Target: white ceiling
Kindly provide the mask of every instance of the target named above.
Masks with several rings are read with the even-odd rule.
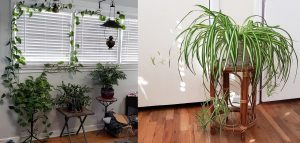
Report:
[[[138,0],[113,0],[115,1],[115,5],[117,6],[121,6],[130,7],[137,8],[138,4]],[[111,2],[111,0],[107,0],[104,2],[102,3],[110,4]],[[98,4],[99,0],[85,0],[87,1],[96,2],[97,2]]]

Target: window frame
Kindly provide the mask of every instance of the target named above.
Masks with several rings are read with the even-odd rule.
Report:
[[[121,56],[123,35],[123,31],[122,29],[118,29],[118,42],[117,59],[117,63],[113,63],[113,64],[117,64],[120,65],[121,69],[124,70],[137,70],[139,60],[135,63],[125,64],[127,63],[121,63]],[[32,65],[24,65],[20,71],[20,73],[27,73],[38,72],[42,72],[44,69],[44,64],[48,64],[46,63],[39,65],[30,64]],[[79,67],[80,71],[91,71],[95,69],[96,68],[96,64],[83,64],[84,67],[80,68]],[[72,26],[75,26],[74,34],[76,34],[76,25],[73,21],[74,12],[66,12],[64,13],[68,13],[71,15],[70,26],[70,32],[72,28]],[[74,50],[70,45],[69,50],[70,52]],[[134,20],[139,20],[136,18],[128,18]],[[65,62],[68,63],[65,65],[70,65],[70,61]],[[111,63],[107,63],[103,62],[102,64],[111,64]],[[75,38],[75,42],[76,40],[76,36],[74,36]],[[137,42],[137,47],[138,45],[138,40]],[[139,53],[138,51],[137,54]],[[79,62],[80,64],[80,59]],[[75,14],[76,16],[76,13]],[[71,55],[70,56],[71,58]],[[26,57],[25,58],[26,60]]]

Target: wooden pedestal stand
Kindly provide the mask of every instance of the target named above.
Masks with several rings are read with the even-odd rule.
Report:
[[[234,112],[239,112],[239,120],[236,120],[233,125],[228,123],[229,118],[226,123],[222,128],[224,130],[232,131],[241,133],[241,139],[244,140],[245,138],[245,132],[246,130],[254,125],[256,120],[255,110],[256,100],[256,84],[253,84],[251,78],[253,79],[255,74],[255,69],[247,67],[242,68],[244,69],[238,68],[235,70],[231,67],[227,67],[223,72],[223,79],[222,84],[223,96],[225,96],[225,100],[227,101],[227,104],[230,108],[231,114]],[[240,107],[233,106],[231,101],[230,100],[229,96],[230,90],[230,82],[229,75],[231,74],[235,74],[240,80],[241,85],[240,90],[241,88]],[[215,92],[216,94],[216,87],[214,81],[215,81],[213,76],[211,76],[210,87],[210,97],[213,98],[217,98]],[[215,132],[215,128],[218,127],[217,124],[212,124],[211,127],[211,133],[214,134]],[[249,88],[251,84],[252,89],[250,95],[249,92]],[[238,72],[242,74],[242,78],[237,74]],[[214,110],[214,107],[211,108],[211,114]]]

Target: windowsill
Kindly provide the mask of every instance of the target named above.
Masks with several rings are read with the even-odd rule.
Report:
[[[22,67],[22,68],[19,72],[20,74],[33,73],[42,73],[44,69],[44,66],[36,65],[30,65],[26,66]],[[138,69],[138,65],[136,64],[120,64],[120,70],[125,71],[137,71]],[[96,69],[96,66],[94,65],[83,65],[85,66],[78,69],[82,72],[90,72]],[[64,71],[60,71],[62,72],[53,72],[56,73],[68,73]]]

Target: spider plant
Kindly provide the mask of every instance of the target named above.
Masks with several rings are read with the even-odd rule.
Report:
[[[220,12],[213,11],[201,5],[197,5],[200,10],[191,11],[182,19],[180,23],[184,22],[192,13],[199,12],[201,13],[178,35],[177,39],[182,39],[180,51],[179,61],[183,61],[190,71],[195,74],[194,61],[202,67],[203,81],[206,88],[205,82],[210,80],[211,75],[215,81],[211,81],[216,87],[219,80],[225,67],[230,66],[234,69],[248,67],[255,69],[255,73],[252,83],[257,85],[263,72],[265,76],[265,80],[263,80],[262,88],[267,87],[268,95],[269,97],[275,88],[281,85],[283,88],[290,76],[291,68],[294,59],[298,70],[298,59],[293,46],[293,40],[289,33],[284,29],[279,26],[271,26],[261,17],[262,21],[255,21],[254,18],[260,16],[251,16],[246,19],[243,25],[237,25],[232,18]],[[210,101],[214,102],[215,100]]]

